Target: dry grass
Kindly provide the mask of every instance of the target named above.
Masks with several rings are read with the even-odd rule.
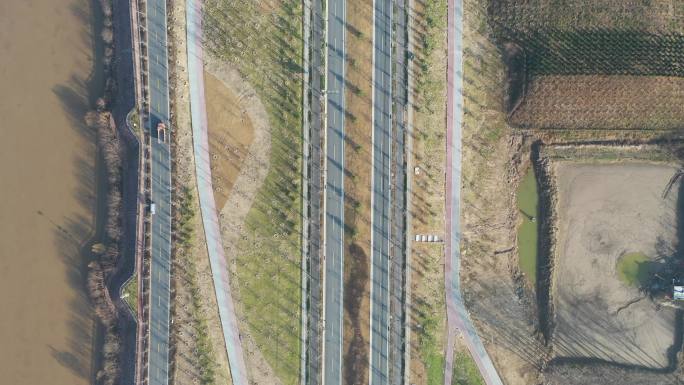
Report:
[[[517,271],[516,231],[517,215],[515,196],[520,172],[529,163],[523,159],[522,137],[514,133],[507,124],[503,103],[504,65],[486,22],[485,4],[472,0],[465,0],[464,8],[464,105],[461,225],[463,233],[462,244],[461,282],[464,299],[480,335],[500,374],[506,383],[511,385],[536,383],[539,363],[544,354],[543,348],[534,336],[534,323],[535,315],[533,293],[524,292],[523,281]]]
[[[190,231],[193,235],[186,246],[175,249],[173,283],[176,290],[173,311],[174,322],[172,328],[174,347],[171,358],[173,363],[172,384],[186,384],[198,382],[207,369],[207,361],[201,361],[198,355],[199,340],[194,335],[197,331],[197,326],[205,330],[213,348],[210,354],[215,383],[220,384],[231,384],[230,376],[211,273],[202,224],[198,214],[188,222],[184,231]],[[173,0],[171,8],[169,40],[174,43],[170,52],[173,71],[170,81],[174,93],[172,96],[174,120],[172,124],[175,129],[175,180],[184,182],[190,197],[190,210],[196,214],[200,211],[195,181],[192,137],[189,107],[185,31],[185,2],[178,0]],[[193,301],[193,289],[195,297],[200,301]],[[178,194],[174,194],[174,199],[179,198]]]
[[[170,7],[171,15],[169,19],[170,27],[169,40],[174,43],[169,53],[173,69],[170,83],[172,87],[173,117],[172,126],[176,129],[174,139],[175,180],[184,183],[183,189],[177,187],[174,197],[175,203],[180,203],[180,198],[185,198],[187,212],[195,213],[194,217],[186,218],[179,232],[188,237],[183,245],[176,245],[172,278],[174,287],[172,338],[174,344],[171,359],[175,364],[171,378],[173,384],[203,383],[230,384],[230,373],[216,301],[202,225],[199,215],[200,210],[195,179],[188,85],[185,31],[185,3],[181,1],[173,1]]]
[[[348,0],[347,5],[347,18],[348,28],[346,32],[347,65],[346,70],[346,102],[347,116],[345,122],[346,139],[345,144],[345,228],[345,271],[343,359],[344,383],[351,385],[368,383],[370,292],[370,265],[371,251],[370,247],[371,177],[371,140],[372,124],[371,115],[372,37],[372,8],[370,2],[359,0]]]
[[[415,46],[410,49],[416,53],[416,90],[409,90],[414,93],[414,137],[412,157],[414,166],[420,167],[420,174],[413,176],[411,203],[412,228],[408,229],[410,234],[433,234],[444,235],[445,152],[446,146],[446,43],[446,0],[433,0],[416,4],[414,19]],[[410,323],[412,332],[411,339],[410,382],[419,385],[429,384],[434,385],[442,384],[444,376],[444,353],[446,346],[446,315],[444,285],[444,249],[442,244],[429,244],[413,243],[411,254],[411,296]]]

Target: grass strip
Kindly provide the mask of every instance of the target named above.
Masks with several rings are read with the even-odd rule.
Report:
[[[215,58],[231,64],[254,88],[268,112],[271,132],[271,149],[269,171],[246,219],[243,236],[238,243],[238,252],[234,260],[236,264],[236,283],[239,290],[240,308],[258,347],[283,384],[296,384],[299,376],[300,330],[300,271],[301,203],[302,95],[302,33],[301,2],[291,0],[251,1],[207,0],[205,4],[205,46]]]
[[[138,289],[137,274],[138,273],[134,273],[132,277],[126,282],[123,288],[123,299],[127,304],[135,318],[137,315]]]
[[[479,370],[471,355],[466,351],[456,351],[454,358],[454,372],[452,378],[452,385],[486,385],[480,374]]]
[[[199,366],[200,378],[200,385],[212,385],[216,383],[216,372],[218,365],[214,353],[213,344],[209,336],[207,319],[204,315],[202,299],[198,282],[198,273],[194,258],[183,251],[191,249],[194,237],[193,222],[196,215],[194,200],[189,188],[183,187],[179,196],[177,238],[178,256],[183,259],[184,271],[187,279],[186,284],[191,297],[190,306],[190,311],[192,318],[197,361]]]

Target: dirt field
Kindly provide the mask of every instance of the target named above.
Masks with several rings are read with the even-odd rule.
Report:
[[[684,32],[684,24],[676,22],[681,8],[684,3],[680,0],[642,1],[605,0],[566,0],[561,3],[555,0],[495,0],[491,1],[496,11],[497,21],[503,24],[511,25],[522,28],[553,28],[566,29],[573,28],[586,30],[607,29],[615,28],[622,29],[628,28],[639,29],[654,33],[669,33]]]
[[[679,129],[684,123],[684,111],[681,107],[684,102],[684,78],[640,76],[621,76],[575,75],[573,76],[539,76],[532,79],[527,86],[524,98],[510,116],[510,123],[516,127],[527,128],[577,129]]]
[[[81,249],[93,234],[96,190],[94,134],[84,125],[83,116],[103,89],[102,72],[98,58],[99,38],[93,36],[95,3],[87,0],[40,0],[31,2],[17,1],[0,1],[0,88],[5,91],[0,98],[0,197],[0,310],[0,383],[20,385],[48,384],[63,385],[83,385],[92,383],[91,371],[96,365],[92,356],[95,324],[89,300],[85,292],[85,269],[89,256],[88,250]]]
[[[616,269],[619,257],[626,253],[641,252],[653,259],[674,254],[676,243],[676,206],[678,185],[664,201],[660,195],[676,170],[675,166],[625,162],[618,164],[595,164],[560,162],[554,166],[558,187],[558,217],[559,221],[553,290],[557,324],[553,338],[554,354],[559,357],[593,358],[623,364],[654,368],[663,368],[669,365],[667,350],[674,342],[674,310],[664,307],[659,309],[634,287],[629,287],[619,279]]]
[[[245,158],[254,136],[252,122],[239,98],[215,76],[205,71],[204,77],[205,81],[205,87],[209,142],[211,158],[211,168],[215,199],[217,208],[222,208],[225,204]]]

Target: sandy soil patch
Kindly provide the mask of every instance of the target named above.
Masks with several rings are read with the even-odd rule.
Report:
[[[627,162],[620,164],[588,164],[559,162],[554,167],[558,185],[558,212],[559,224],[553,290],[557,325],[553,341],[555,356],[596,358],[617,363],[661,368],[668,365],[667,350],[674,342],[674,311],[668,308],[658,308],[635,288],[628,286],[619,279],[616,269],[618,259],[626,253],[637,252],[643,253],[653,259],[673,253],[676,243],[676,194],[669,194],[666,200],[661,198],[662,191],[676,171],[674,166]]]
[[[254,136],[252,123],[240,99],[214,75],[205,71],[204,75],[208,126],[209,149],[211,158],[211,171],[216,207],[220,208],[224,206],[240,170]]]

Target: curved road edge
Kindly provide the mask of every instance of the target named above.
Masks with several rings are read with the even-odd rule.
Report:
[[[248,385],[247,372],[230,288],[228,268],[222,245],[219,223],[213,194],[208,143],[207,122],[204,93],[202,35],[202,9],[201,0],[186,0],[187,45],[188,55],[188,69],[190,96],[191,117],[197,186],[199,194],[202,220],[205,234],[219,312],[233,385]]]
[[[503,384],[469,316],[460,292],[460,242],[461,238],[460,223],[461,166],[463,99],[463,65],[462,50],[463,0],[448,0],[448,53],[447,70],[448,74],[447,111],[446,223],[447,234],[445,252],[445,284],[447,308],[448,338],[446,351],[444,385],[451,385],[453,370],[453,348],[458,330],[462,332],[467,346],[483,378],[488,385],[499,385]]]

